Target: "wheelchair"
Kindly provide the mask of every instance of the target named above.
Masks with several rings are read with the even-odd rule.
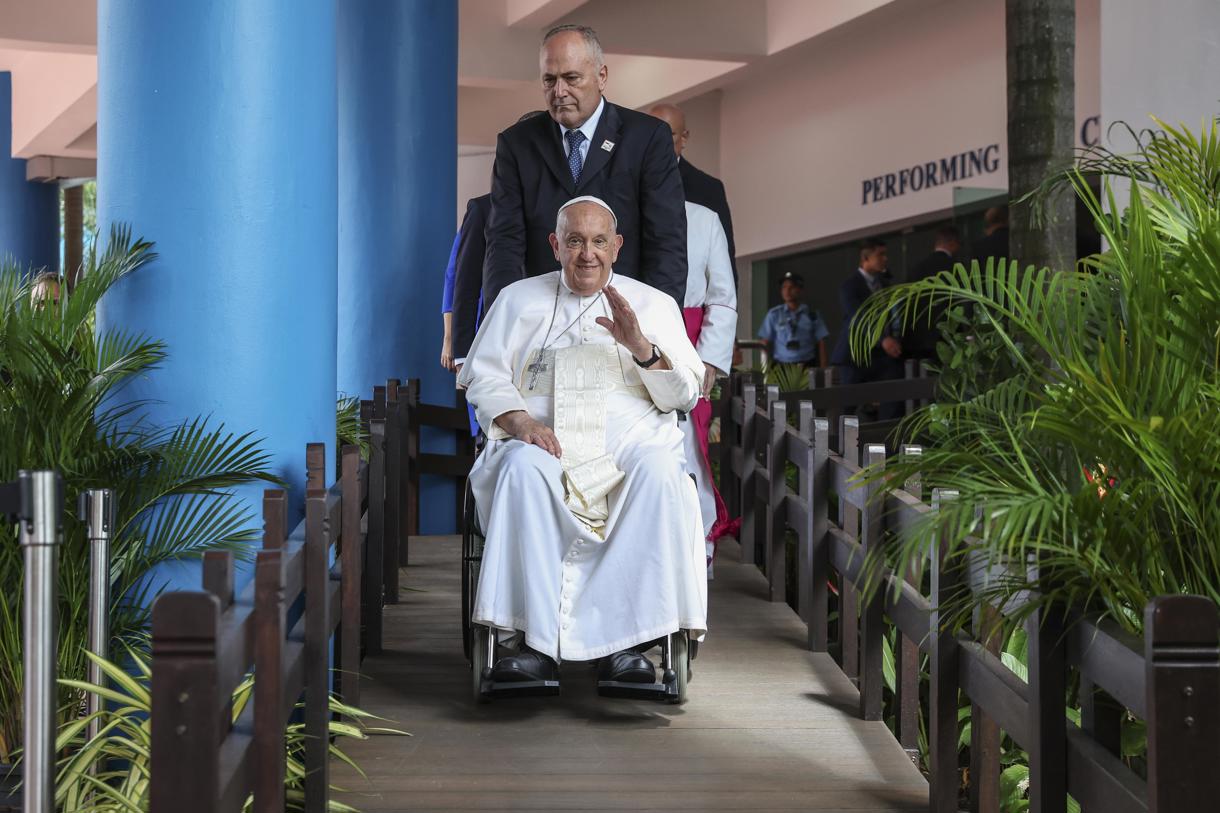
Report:
[[[473,699],[479,703],[487,703],[495,698],[556,695],[560,693],[560,680],[549,680],[505,683],[492,680],[491,669],[500,655],[502,647],[496,632],[485,625],[474,623],[472,617],[484,546],[484,534],[479,526],[471,487],[467,479],[464,495],[462,542],[462,613],[464,652],[471,669],[471,690]],[[644,699],[676,704],[686,703],[692,671],[691,663],[697,655],[698,643],[692,640],[687,630],[681,630],[646,645],[645,653],[660,646],[661,681],[650,684],[598,680],[598,694],[608,697]]]

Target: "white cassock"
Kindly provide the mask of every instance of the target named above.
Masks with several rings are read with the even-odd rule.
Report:
[[[688,276],[684,304],[687,311],[698,310],[701,315],[701,325],[696,346],[701,360],[727,375],[731,367],[737,322],[737,300],[731,260],[726,235],[718,215],[707,207],[687,202]],[[702,455],[693,420],[683,423],[686,453],[696,479],[705,537],[711,532],[717,518],[717,509],[714,495],[712,473]],[[708,541],[707,554],[710,560],[713,545]]]
[[[657,346],[673,370],[643,370],[595,319],[612,316],[605,297],[573,294],[558,271],[516,282],[502,291],[479,329],[458,379],[489,438],[469,477],[486,543],[473,612],[474,621],[499,629],[523,631],[527,645],[558,660],[592,660],[685,628],[701,638],[706,629],[707,584],[702,528],[695,487],[689,476],[675,410],[687,410],[697,401],[703,364],[684,332],[679,310],[671,297],[640,282],[613,274],[610,281],[632,306],[645,337]],[[507,435],[493,419],[516,409],[554,428],[562,450],[562,460]]]

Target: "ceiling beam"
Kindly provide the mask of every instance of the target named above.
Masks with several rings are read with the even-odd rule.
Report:
[[[52,51],[64,53],[96,53],[97,39],[97,16],[95,3],[79,0],[0,0],[0,47],[32,51]]]
[[[764,0],[633,0],[591,0],[573,14],[564,17],[561,22],[589,25],[597,31],[604,50],[612,53],[710,60],[747,61],[765,56],[767,52],[766,6]]]
[[[27,159],[26,168],[26,180],[33,182],[49,182],[62,180],[92,178],[96,177],[96,159],[74,158],[41,155]]]
[[[549,27],[562,17],[571,13],[588,2],[588,0],[505,0],[506,18],[509,27],[528,29],[541,29]]]

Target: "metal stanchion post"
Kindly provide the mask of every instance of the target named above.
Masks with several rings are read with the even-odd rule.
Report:
[[[52,471],[21,471],[19,475],[21,506],[19,514],[20,540],[24,555],[23,631],[24,635],[24,813],[52,813],[54,807],[57,623],[57,558],[62,526],[62,490],[59,475]]]
[[[89,630],[89,651],[96,656],[105,659],[109,657],[109,640],[110,632],[108,620],[110,597],[110,546],[115,524],[115,493],[109,489],[93,489],[81,492],[78,503],[78,518],[87,523],[87,531],[90,547]],[[104,685],[105,676],[100,666],[91,660],[88,667],[88,681],[96,686]],[[89,693],[87,713],[92,716],[103,709],[103,699],[96,693]],[[100,717],[89,722],[88,735],[91,740],[101,729]]]

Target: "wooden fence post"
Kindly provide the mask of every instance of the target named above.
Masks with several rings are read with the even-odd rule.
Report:
[[[382,621],[382,608],[385,600],[384,587],[387,578],[384,545],[385,526],[384,517],[386,500],[385,485],[385,418],[373,418],[370,423],[369,444],[370,448],[369,471],[368,516],[366,532],[364,610],[366,622],[366,654],[380,654],[383,644]]]
[[[338,693],[345,704],[359,705],[359,659],[361,620],[362,552],[360,528],[361,510],[359,471],[360,460],[358,447],[346,444],[341,451],[342,512],[341,547],[337,554],[341,563],[341,583],[340,590],[341,620],[335,650],[338,660],[336,678]]]
[[[716,413],[720,420],[719,426],[720,434],[719,459],[719,490],[726,503],[726,509],[730,518],[738,515],[739,511],[737,503],[739,491],[734,479],[732,463],[734,446],[738,441],[736,429],[732,415],[732,401],[736,386],[741,381],[737,372],[731,371],[729,377],[721,382],[720,397],[716,405]]]
[[[150,813],[215,813],[219,800],[219,745],[230,721],[216,712],[220,709],[217,639],[221,613],[219,600],[208,592],[167,592],[156,600],[152,614],[151,747]]]
[[[280,489],[266,489],[263,493],[263,511],[264,527],[262,548],[267,550],[274,549],[281,549],[284,545],[288,534],[287,521],[287,496],[285,491]]]
[[[754,542],[755,538],[755,498],[756,488],[754,472],[757,467],[755,455],[755,442],[757,398],[757,390],[754,382],[744,382],[743,387],[743,417],[740,446],[743,460],[742,471],[739,483],[739,498],[742,518],[739,534],[741,562],[753,564],[755,560]]]
[[[364,399],[360,401],[360,411],[359,415],[361,432],[367,439],[370,429],[370,422],[373,416],[373,401],[370,399]]]
[[[257,554],[255,570],[255,680],[253,692],[255,741],[254,802],[253,813],[282,813],[285,805],[284,781],[286,770],[285,735],[286,715],[284,652],[286,631],[285,576],[281,550],[262,550]]]
[[[325,464],[325,443],[308,443],[306,449],[306,489],[325,489],[327,480]]]
[[[402,566],[406,566],[408,562],[407,550],[409,537],[419,534],[421,476],[420,472],[421,440],[421,425],[419,419],[420,395],[420,382],[417,377],[408,381],[404,402],[406,407],[401,416],[403,427],[403,484],[402,497],[405,503],[404,516],[405,520],[400,530],[400,557]]]
[[[771,438],[771,406],[779,397],[778,385],[767,385],[763,392],[763,402],[759,407],[759,420],[755,430],[755,446],[752,451],[762,471],[769,471],[770,463],[769,455]],[[769,550],[768,537],[770,530],[768,504],[770,492],[759,498],[756,484],[754,495],[755,501],[754,547],[755,557],[753,563],[761,569],[768,567],[767,554]]]
[[[1029,799],[1031,813],[1066,813],[1067,791],[1067,760],[1065,727],[1066,713],[1066,671],[1064,629],[1059,609],[1042,607],[1027,621],[1028,665],[1031,741],[1028,749],[1030,773]]]
[[[306,505],[305,554],[305,634],[304,657],[305,682],[304,691],[304,757],[305,779],[304,792],[306,813],[326,813],[329,788],[329,659],[330,655],[329,548],[325,531],[326,503],[325,491],[316,489],[307,493]]]
[[[383,531],[384,583],[385,604],[396,604],[399,599],[400,538],[405,504],[401,497],[405,462],[402,456],[403,443],[400,410],[404,409],[396,380],[391,379],[386,386],[386,412],[384,442],[383,446],[385,465],[385,507]]]
[[[920,705],[920,642],[909,639],[899,631],[897,638],[899,652],[894,653],[897,674],[898,728],[900,743],[913,762],[918,765],[920,756],[919,745]],[[917,473],[903,484],[903,490],[922,501],[923,493],[921,477]],[[916,445],[902,445],[900,452],[904,461],[921,456],[922,448]],[[921,573],[908,571],[905,575],[905,581],[915,587],[917,591],[921,589]]]
[[[235,593],[234,585],[235,573],[233,555],[230,551],[205,551],[203,558],[202,577],[203,590],[217,597],[222,615],[233,604]],[[220,697],[221,703],[218,712],[221,717],[227,720],[232,717],[232,697],[229,695]],[[225,653],[217,652],[217,659],[222,658]]]
[[[810,507],[811,519],[809,534],[810,551],[808,573],[810,608],[808,619],[808,644],[810,649],[817,652],[827,652],[829,631],[828,582],[831,572],[829,557],[829,505],[828,494],[830,481],[829,460],[829,422],[823,418],[812,419],[812,433],[807,433],[804,427],[807,407],[812,415],[812,406],[806,402],[801,405],[802,435],[812,439],[812,453],[811,474],[803,485],[803,491]]]
[[[876,591],[864,602],[860,630],[861,667],[860,672],[860,715],[865,720],[881,720],[884,682],[883,665],[883,651],[885,631],[883,585],[881,590]],[[876,557],[881,557],[882,535],[884,531],[883,518],[886,490],[884,482],[873,480],[864,485],[864,509],[861,519],[861,547],[868,566],[876,566]],[[868,444],[864,464],[873,468],[884,468],[886,456],[884,444]]]
[[[767,503],[765,536],[765,556],[770,602],[786,602],[786,512],[785,507],[786,485],[786,448],[785,435],[787,424],[787,411],[785,402],[771,399],[771,388],[768,388],[769,437],[766,444],[766,456],[769,478],[769,491]],[[778,397],[778,388],[774,391]]]
[[[1215,603],[1207,597],[1182,595],[1155,597],[1145,609],[1145,643],[1148,755],[1148,797],[1150,813],[1214,810],[1220,798],[1220,772],[1216,767],[1220,759],[1220,624]]]
[[[904,379],[909,380],[919,377],[919,362],[915,359],[906,359],[904,362]],[[909,415],[913,413],[918,404],[916,400],[909,398],[905,400],[905,414]]]
[[[998,724],[988,715],[983,707],[976,703],[971,704],[970,781],[970,797],[978,813],[1000,813],[1000,803],[1001,746],[1002,734]],[[988,603],[976,608],[975,633],[985,650],[998,657],[1003,645],[1002,615]]]
[[[944,533],[931,554],[931,624],[929,736],[929,784],[931,813],[958,813],[958,791],[960,783],[957,764],[958,738],[959,651],[946,606],[960,593],[961,583],[958,563],[947,556],[951,539]],[[956,492],[937,489],[933,495],[933,508],[938,510],[942,502],[956,498]]]
[[[805,622],[807,629],[807,646],[811,640],[810,620],[812,615],[813,592],[811,583],[813,564],[813,530],[816,520],[813,511],[812,485],[815,465],[814,412],[810,403],[806,401],[799,401],[797,407],[798,414],[797,425],[801,444],[797,452],[799,458],[796,493],[799,501],[805,506],[807,514],[803,523],[797,528],[795,518],[789,518],[789,524],[795,528],[797,537],[796,576],[796,606],[799,617]]]
[[[840,581],[840,594],[839,615],[842,669],[853,684],[859,687],[859,642],[858,635],[859,625],[857,599],[857,592],[847,577],[841,576]],[[840,457],[849,463],[859,464],[858,417],[842,415],[840,419],[839,433]],[[839,495],[839,526],[847,535],[854,537],[859,537],[859,511],[845,499],[845,495]]]

